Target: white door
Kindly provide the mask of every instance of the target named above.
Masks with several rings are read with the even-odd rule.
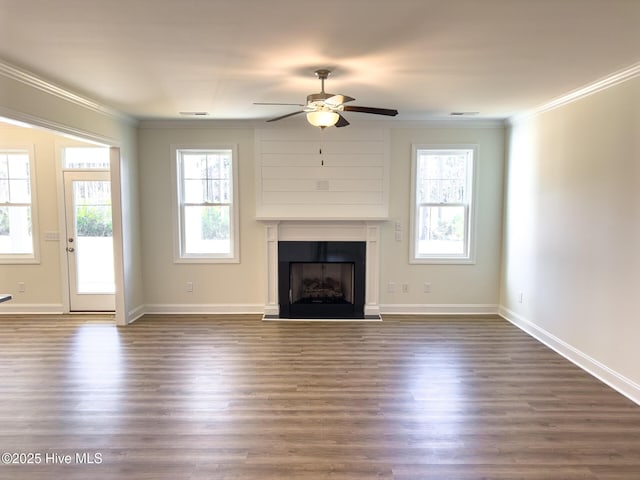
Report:
[[[115,311],[115,289],[111,191],[110,174],[104,171],[64,171],[66,237],[66,247],[69,277],[70,311]]]

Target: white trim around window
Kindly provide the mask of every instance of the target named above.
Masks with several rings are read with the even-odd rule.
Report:
[[[171,145],[173,212],[174,263],[240,263],[239,247],[238,160],[238,145]],[[196,166],[199,161],[204,162],[207,166]]]
[[[0,145],[0,154],[4,154],[8,163],[8,154],[28,155],[28,179],[22,177],[13,179],[18,183],[28,180],[28,190],[15,199],[9,194],[12,175],[9,170],[2,176],[7,188],[5,193],[8,197],[0,199],[0,207],[11,208],[29,208],[28,214],[24,219],[16,218],[19,228],[27,228],[30,233],[31,244],[27,250],[19,248],[13,251],[0,251],[0,264],[40,264],[38,207],[35,157],[33,145],[19,146],[8,146]],[[12,239],[23,245],[27,240],[30,234],[26,233],[20,237]],[[8,216],[7,221],[12,222]]]
[[[474,264],[475,260],[477,167],[478,161],[478,146],[465,144],[449,145],[431,145],[413,144],[412,149],[410,219],[410,247],[409,264]]]

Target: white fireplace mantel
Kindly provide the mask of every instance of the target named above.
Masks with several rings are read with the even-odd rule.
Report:
[[[270,220],[262,222],[265,226],[266,253],[267,265],[266,271],[267,277],[267,285],[264,312],[265,318],[278,318],[279,314],[278,291],[278,241],[366,241],[366,262],[365,303],[364,312],[366,318],[380,318],[379,293],[379,266],[380,262],[379,233],[381,221],[358,220],[338,221],[329,221],[325,220],[313,221]]]

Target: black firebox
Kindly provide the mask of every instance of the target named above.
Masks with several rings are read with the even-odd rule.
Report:
[[[366,242],[352,241],[280,241],[278,245],[278,271],[279,277],[278,286],[280,318],[347,318],[364,319]]]

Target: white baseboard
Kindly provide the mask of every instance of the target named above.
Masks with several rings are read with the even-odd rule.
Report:
[[[378,316],[376,317],[380,317],[380,306],[376,304],[375,305],[371,304],[365,304],[364,309],[364,313],[365,317],[369,316],[373,317]]]
[[[256,314],[277,316],[277,310],[267,312],[267,307],[263,304],[151,304],[138,307],[129,313],[129,318],[137,319],[145,313],[154,314]],[[372,312],[365,311],[367,315],[389,314],[442,315],[475,315],[498,314],[498,305],[490,304],[389,304],[381,305]]]
[[[279,305],[265,305],[263,309],[263,313],[265,316],[274,317],[278,317],[279,315]]]
[[[151,314],[242,314],[264,314],[264,304],[153,304],[144,306],[144,313]]]
[[[127,319],[126,320],[127,324],[130,324],[134,322],[143,316],[146,312],[146,306],[144,305],[139,305],[139,306],[129,311],[127,315]]]
[[[17,315],[40,314],[64,314],[64,308],[62,304],[25,304],[15,303],[11,302],[6,302],[0,305],[0,315]]]
[[[492,304],[384,304],[379,306],[381,315],[388,314],[419,315],[477,315],[498,314],[498,305]]]
[[[499,315],[523,331],[541,342],[564,357],[568,360],[595,377],[637,404],[640,405],[640,385],[592,358],[588,355],[550,333],[527,319],[500,305],[499,311]]]

